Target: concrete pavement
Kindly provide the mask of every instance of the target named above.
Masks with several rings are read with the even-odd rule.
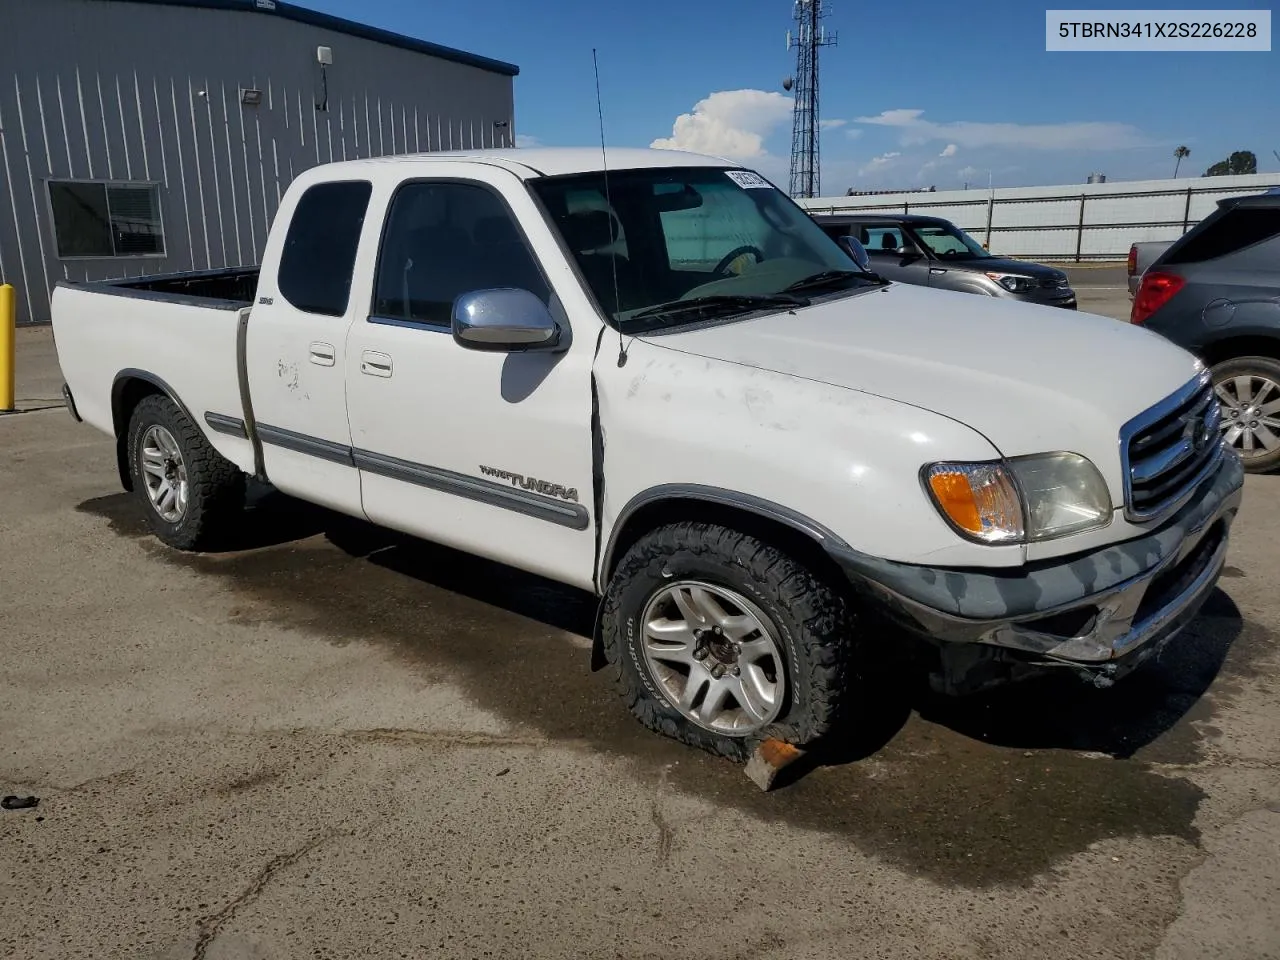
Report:
[[[1247,960],[1280,956],[1280,663],[1275,573],[1280,555],[1279,478],[1250,478],[1222,589],[1166,659],[1107,693],[1056,684],[960,704],[925,699],[887,717],[874,754],[830,755],[788,788],[762,795],[737,768],[653,736],[634,723],[587,659],[591,598],[511,570],[271,496],[258,502],[242,551],[180,556],[145,536],[136,505],[118,490],[110,440],[54,410],[0,418],[0,638],[0,792],[41,796],[36,810],[0,812],[0,955],[22,958],[550,957],[701,958],[1131,958]],[[58,394],[47,331],[21,331],[19,396],[29,407]]]

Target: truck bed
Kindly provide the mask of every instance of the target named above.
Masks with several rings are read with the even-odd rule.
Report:
[[[52,323],[62,371],[82,419],[105,432],[118,436],[128,424],[116,422],[124,393],[139,386],[133,381],[143,381],[176,399],[203,430],[206,411],[236,417],[243,409],[239,359],[250,306],[254,299],[259,271],[257,267],[163,275],[104,282],[58,282],[53,293]],[[206,430],[215,449],[246,472],[254,470],[253,451],[247,438]]]
[[[128,279],[69,284],[102,293],[180,303],[196,306],[244,307],[252,304],[260,272],[258,267],[244,268],[236,268],[157,275]]]

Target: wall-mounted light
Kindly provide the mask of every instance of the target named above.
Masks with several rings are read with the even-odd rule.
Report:
[[[241,101],[243,105],[255,107],[262,103],[262,91],[258,89],[248,88],[241,89]]]
[[[322,101],[316,104],[316,110],[326,112],[328,111],[327,68],[333,64],[333,51],[331,47],[325,46],[318,46],[316,53],[316,58],[320,67],[322,86]]]

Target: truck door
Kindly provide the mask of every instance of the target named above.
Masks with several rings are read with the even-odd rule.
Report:
[[[372,189],[368,181],[319,182],[301,191],[293,209],[281,208],[276,221],[288,227],[282,240],[273,231],[263,264],[279,263],[272,276],[265,269],[260,280],[259,298],[251,313],[246,340],[246,368],[254,414],[268,478],[281,491],[351,514],[361,513],[359,476],[352,459],[345,390],[347,332],[357,308],[350,297],[354,265]]]
[[[597,329],[571,331],[562,302],[541,263],[557,263],[559,283],[577,286],[536,205],[513,174],[494,168],[440,163],[433,178],[409,180],[389,191],[380,249],[367,265],[372,310],[350,328],[347,356],[348,405],[355,459],[361,474],[365,514],[373,521],[590,589],[594,565],[591,372]],[[461,293],[502,287],[528,289],[549,305],[570,344],[564,353],[497,353],[468,350],[451,336],[452,304]]]

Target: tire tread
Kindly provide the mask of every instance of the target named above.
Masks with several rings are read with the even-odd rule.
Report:
[[[804,649],[788,659],[790,665],[798,662],[805,675],[791,677],[791,698],[802,693],[809,706],[799,711],[792,709],[763,733],[799,745],[810,744],[837,729],[850,696],[851,666],[857,635],[853,614],[843,594],[779,549],[751,535],[709,522],[680,522],[657,528],[635,543],[620,562],[605,596],[602,631],[605,654],[621,699],[641,723],[653,731],[730,759],[745,760],[760,738],[737,738],[714,734],[672,713],[646,691],[639,677],[625,665],[620,625],[624,619],[619,596],[622,586],[642,576],[658,574],[673,556],[688,554],[717,563],[734,565],[787,612],[795,623],[794,639]]]
[[[142,501],[149,524],[160,540],[180,550],[200,551],[217,545],[243,510],[245,491],[245,477],[238,467],[215,451],[202,432],[174,401],[160,393],[142,398],[132,414],[129,430],[129,463],[134,475],[134,487]],[[165,523],[155,512],[148,499],[138,463],[138,444],[141,433],[152,424],[161,425],[170,431],[181,448],[187,471],[189,489],[187,513],[177,524]]]

